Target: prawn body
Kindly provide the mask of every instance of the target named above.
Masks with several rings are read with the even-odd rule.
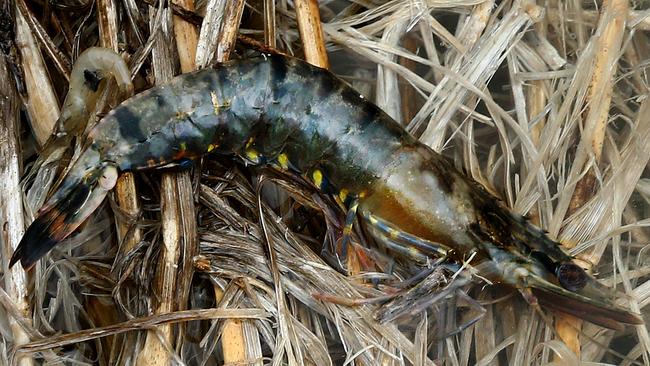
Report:
[[[12,265],[19,260],[28,269],[56,244],[72,233],[99,205],[115,183],[118,171],[137,170],[159,167],[211,153],[236,155],[255,165],[267,165],[304,175],[324,192],[337,196],[353,219],[358,212],[374,238],[394,248],[412,247],[427,255],[437,255],[460,261],[475,253],[492,265],[495,279],[519,289],[529,301],[535,301],[604,326],[616,328],[622,323],[638,324],[643,320],[619,306],[603,293],[606,288],[571,262],[571,258],[541,231],[507,209],[475,182],[456,169],[452,163],[412,137],[384,112],[329,72],[295,59],[277,55],[265,55],[256,58],[231,62],[174,78],[170,83],[152,88],[129,99],[110,112],[90,131],[85,149],[27,231],[11,260]]]

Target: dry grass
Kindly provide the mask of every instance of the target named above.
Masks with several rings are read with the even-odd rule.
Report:
[[[650,243],[650,178],[647,167],[650,151],[650,107],[646,67],[650,62],[648,3],[610,0],[603,3],[549,0],[545,2],[473,0],[355,1],[300,1],[175,1],[167,6],[130,0],[73,0],[41,1],[12,0],[0,3],[0,97],[0,201],[3,286],[0,297],[0,364],[16,362],[22,364],[159,364],[450,365],[650,364],[650,338],[644,325],[617,333],[550,313],[541,314],[523,302],[517,294],[503,289],[470,285],[479,267],[466,266],[461,272],[441,265],[426,273],[412,261],[358,246],[346,264],[352,273],[342,276],[320,252],[321,242],[341,229],[341,213],[329,198],[316,194],[295,178],[251,170],[231,162],[206,159],[189,171],[136,173],[123,177],[117,191],[80,231],[43,260],[27,276],[20,268],[6,269],[8,257],[40,205],[60,166],[76,149],[36,160],[41,171],[30,186],[19,181],[55,124],[74,60],[83,49],[98,44],[120,51],[129,64],[138,91],[176,75],[242,54],[256,42],[331,68],[427,144],[449,156],[514,209],[529,216],[567,246],[602,281],[624,293],[620,300],[642,314],[650,298],[650,280],[645,247]],[[107,111],[121,98],[110,83],[95,109]],[[286,191],[300,204],[287,203]]]

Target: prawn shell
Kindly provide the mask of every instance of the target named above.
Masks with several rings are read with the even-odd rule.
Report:
[[[438,256],[459,262],[474,258],[490,264],[499,281],[521,290],[533,302],[536,295],[544,306],[576,315],[600,325],[615,327],[621,323],[640,324],[641,318],[616,304],[597,280],[570,265],[572,258],[540,229],[532,225],[523,217],[512,212],[482,187],[457,169],[451,161],[420,143],[384,112],[328,71],[296,59],[278,55],[263,55],[257,58],[235,61],[176,77],[168,83],[154,87],[127,100],[106,115],[88,135],[90,143],[26,234],[10,263],[22,260],[23,266],[30,266],[66,236],[98,206],[109,184],[96,184],[108,165],[123,171],[154,168],[198,157],[210,152],[238,157],[250,164],[268,165],[300,174],[323,192],[345,198],[340,200],[349,212],[345,232],[350,233],[357,209],[367,226],[393,248],[408,247],[403,253],[417,252],[419,256]]]

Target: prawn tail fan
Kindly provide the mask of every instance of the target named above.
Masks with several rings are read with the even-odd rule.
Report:
[[[50,207],[45,208],[28,228],[11,258],[9,265],[12,266],[19,261],[25,269],[31,268],[36,262],[73,231],[77,227],[82,223],[75,219],[75,213],[81,209],[88,200],[91,193],[91,187],[80,183],[75,189],[71,189],[66,197]]]
[[[117,170],[111,166],[101,168],[97,168],[80,177],[69,177],[64,181],[59,189],[39,213],[38,217],[28,228],[11,258],[9,263],[10,267],[19,261],[24,269],[30,269],[34,264],[54,247],[68,236],[85,221],[88,216],[97,209],[109,191],[115,184],[117,177]]]

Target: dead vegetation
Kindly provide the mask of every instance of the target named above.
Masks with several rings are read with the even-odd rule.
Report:
[[[647,166],[650,155],[650,112],[648,82],[650,9],[647,2],[615,0],[601,2],[457,0],[375,1],[253,0],[158,1],[108,0],[13,0],[0,3],[0,156],[0,193],[2,281],[0,300],[0,364],[158,364],[453,365],[650,364],[650,339],[645,325],[616,332],[530,307],[516,293],[496,287],[471,286],[480,267],[466,265],[460,273],[440,265],[427,272],[412,262],[361,244],[347,259],[348,276],[340,273],[333,258],[319,255],[323,241],[332,240],[341,229],[341,214],[332,201],[293,179],[207,157],[190,170],[123,174],[115,192],[79,232],[26,274],[18,265],[8,270],[8,259],[54,180],[63,153],[44,162],[44,173],[28,184],[21,182],[54,128],[75,58],[86,48],[95,44],[118,51],[128,61],[137,92],[186,72],[269,46],[334,71],[436,150],[447,155],[516,210],[545,228],[605,283],[625,294],[620,299],[642,315],[650,297],[648,261],[650,182]],[[110,83],[90,119],[91,124],[124,97]]]

